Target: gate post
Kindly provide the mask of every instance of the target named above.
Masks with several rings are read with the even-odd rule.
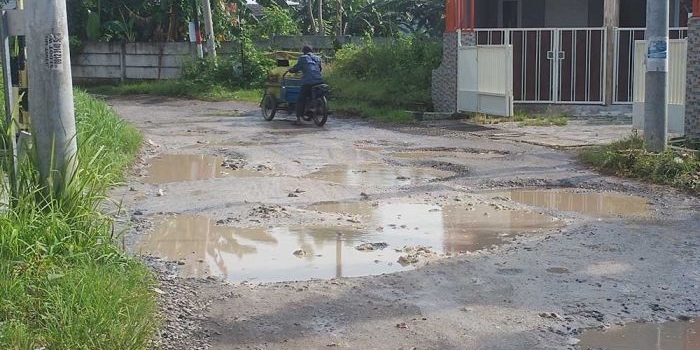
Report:
[[[689,138],[700,139],[700,0],[694,0],[693,5],[693,17],[689,18],[688,23],[687,67],[686,88],[685,125],[685,136]]]
[[[447,32],[443,34],[443,53],[441,65],[432,72],[431,89],[433,108],[436,112],[445,113],[455,113],[457,106],[457,88],[458,42],[458,34],[455,32]]]
[[[605,28],[607,36],[606,39],[606,49],[605,58],[606,66],[604,74],[605,93],[604,100],[605,105],[611,105],[613,102],[613,92],[615,88],[614,81],[615,67],[617,58],[615,55],[616,50],[615,49],[618,44],[615,32],[616,28],[619,27],[619,18],[620,0],[604,0],[604,16],[603,25]]]
[[[440,66],[432,72],[431,91],[434,111],[444,113],[455,113],[457,110],[457,91],[458,61],[459,45],[465,45],[476,44],[476,35],[474,32],[475,10],[474,0],[446,0],[445,24],[446,28],[443,37],[443,53],[442,62]]]

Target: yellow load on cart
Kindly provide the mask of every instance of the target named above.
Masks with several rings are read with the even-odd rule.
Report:
[[[283,51],[275,51],[266,55],[267,58],[272,59],[276,61],[276,66],[268,72],[266,85],[265,86],[266,90],[265,93],[274,96],[277,100],[281,100],[281,91],[282,77],[287,70],[296,64],[298,59],[301,54],[299,52]],[[286,78],[301,78],[300,73],[288,73]]]

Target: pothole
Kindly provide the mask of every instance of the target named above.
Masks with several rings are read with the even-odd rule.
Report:
[[[502,158],[510,152],[500,151],[463,148],[453,148],[437,147],[435,148],[427,148],[407,150],[392,153],[391,156],[403,159],[416,160],[442,158],[459,158],[482,159]]]
[[[165,259],[182,261],[181,271],[182,277],[197,277],[218,276],[234,282],[247,281],[270,282],[364,276],[403,271],[452,253],[478,250],[508,242],[516,235],[541,232],[545,229],[561,226],[561,222],[541,214],[523,211],[499,210],[490,206],[443,207],[425,204],[390,204],[374,206],[369,202],[348,204],[326,204],[314,205],[308,209],[323,211],[328,214],[357,215],[358,220],[342,220],[338,227],[276,226],[257,228],[238,228],[218,225],[209,218],[197,216],[180,216],[164,218],[156,227],[155,231],[136,249],[138,253],[158,256]]]
[[[267,140],[257,140],[259,141],[251,140],[229,139],[217,143],[217,145],[235,146],[242,147],[258,147],[263,146],[280,145],[280,142],[278,142]],[[289,142],[284,142],[287,143]]]
[[[645,214],[649,212],[649,207],[646,199],[640,197],[608,193],[599,193],[575,192],[569,189],[534,190],[524,189],[490,192],[487,194],[497,197],[504,197],[523,204],[561,211],[574,212],[580,213],[596,217],[607,217],[641,215]]]
[[[222,157],[207,155],[194,155],[166,154],[153,159],[151,163],[146,176],[144,182],[152,184],[160,184],[178,182],[207,180],[232,176],[239,177],[244,177],[259,176],[258,172],[239,169],[226,168],[222,166],[224,158]]]
[[[567,274],[570,272],[568,268],[560,267],[551,267],[546,269],[547,272],[555,274]]]
[[[688,322],[669,322],[660,324],[646,323],[636,323],[625,325],[624,327],[614,328],[604,331],[584,331],[580,338],[579,349],[632,350],[700,350],[700,327],[697,323],[700,319],[695,319]]]
[[[413,167],[394,167],[383,164],[375,163],[367,163],[363,164],[340,164],[326,165],[319,170],[308,175],[306,177],[340,184],[348,186],[368,186],[387,187],[413,185],[451,176],[452,172],[429,168]]]

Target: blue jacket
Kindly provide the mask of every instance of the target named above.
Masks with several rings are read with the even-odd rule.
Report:
[[[311,53],[305,54],[299,57],[298,61],[295,66],[288,70],[293,73],[302,72],[301,84],[319,84],[324,82],[322,72],[322,68],[321,59],[317,56]]]

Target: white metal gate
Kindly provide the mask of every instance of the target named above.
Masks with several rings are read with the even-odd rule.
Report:
[[[687,40],[683,39],[669,39],[668,58],[668,63],[669,69],[667,77],[667,83],[668,87],[667,92],[668,132],[683,134],[685,125],[685,119],[687,56]],[[647,46],[645,40],[634,42],[633,103],[633,124],[635,128],[643,129],[644,125],[645,78],[646,72],[645,59]]]
[[[513,90],[514,100],[519,103],[552,103],[585,104],[605,104],[605,83],[607,40],[606,28],[550,28],[530,29],[518,28],[516,29],[476,29],[477,45],[511,45],[513,53]]]
[[[457,107],[458,111],[482,113],[501,116],[513,116],[513,107],[512,70],[513,66],[512,47],[504,45],[496,46],[470,46],[460,47],[458,54],[458,90]]]

